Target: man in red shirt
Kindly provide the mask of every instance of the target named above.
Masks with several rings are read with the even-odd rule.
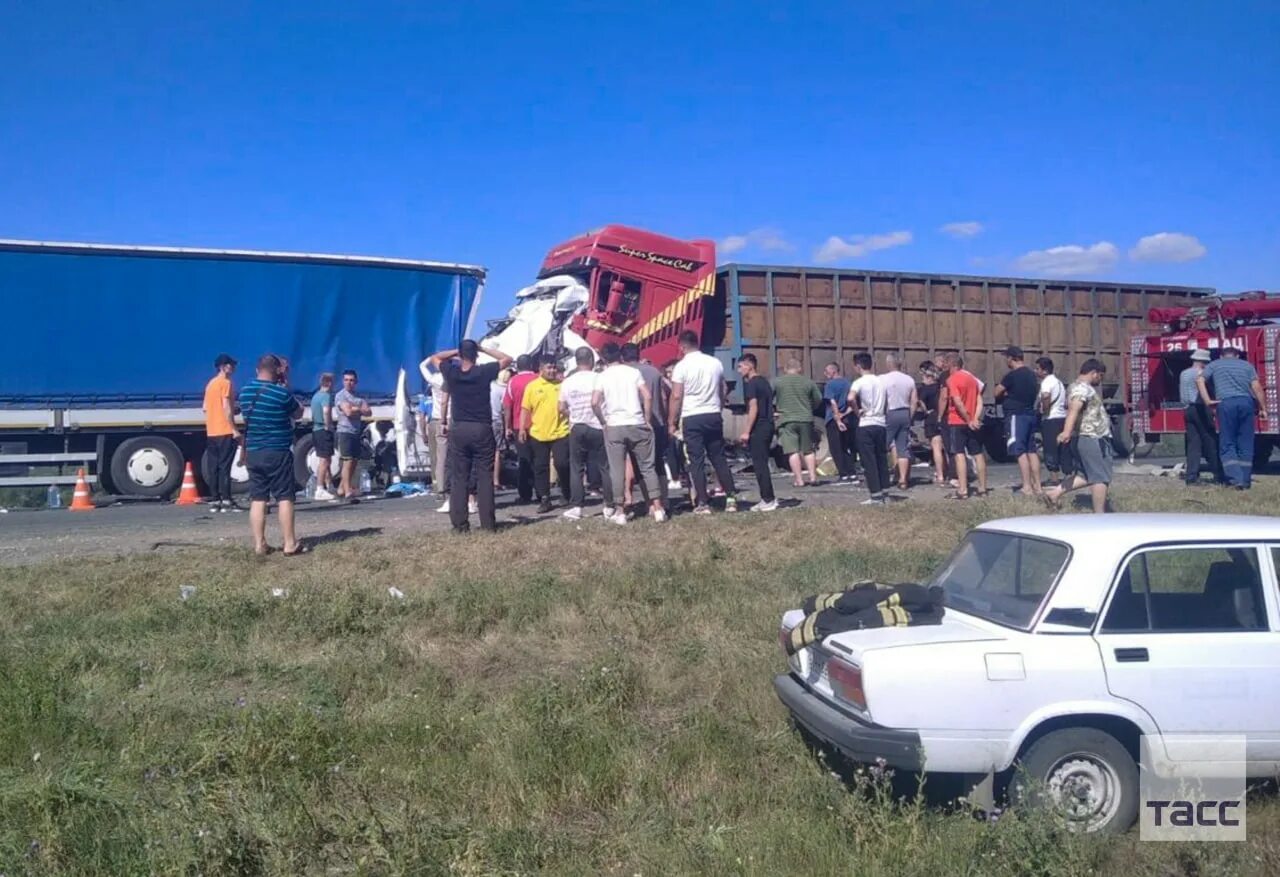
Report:
[[[963,359],[957,352],[947,355],[949,374],[945,382],[946,438],[948,450],[954,457],[958,488],[952,497],[956,499],[967,499],[969,495],[968,484],[968,456],[972,455],[976,461],[979,495],[987,494],[987,462],[980,434],[983,414],[982,387],[976,376],[963,368]]]
[[[516,372],[508,381],[502,403],[504,424],[507,439],[515,448],[517,455],[517,489],[520,502],[532,502],[534,486],[532,447],[528,441],[519,439],[523,397],[526,387],[539,376],[533,369],[533,357],[526,354],[518,357],[516,361]]]

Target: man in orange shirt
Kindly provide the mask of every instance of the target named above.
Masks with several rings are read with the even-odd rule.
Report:
[[[945,385],[946,425],[946,438],[949,453],[954,457],[958,488],[952,497],[956,499],[967,499],[969,495],[968,482],[968,456],[972,455],[976,461],[979,495],[987,494],[987,463],[980,434],[982,426],[982,386],[976,376],[963,368],[963,360],[959,353],[949,353],[946,358],[949,372]]]
[[[234,423],[233,397],[231,379],[237,364],[233,358],[224,353],[219,355],[214,361],[215,375],[206,385],[203,406],[206,422],[207,448],[210,460],[209,473],[212,496],[211,512],[224,513],[243,511],[232,500],[230,474],[240,434]]]

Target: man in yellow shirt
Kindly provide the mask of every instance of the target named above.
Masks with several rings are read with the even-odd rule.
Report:
[[[522,442],[529,441],[533,457],[534,485],[539,504],[539,513],[546,513],[552,510],[550,476],[551,464],[555,466],[559,487],[566,503],[570,501],[569,442],[570,424],[566,415],[560,411],[559,400],[560,372],[555,356],[544,354],[539,361],[539,377],[528,384],[523,393],[520,437]]]
[[[212,496],[210,510],[215,513],[222,512],[242,511],[232,500],[230,475],[240,434],[234,423],[233,397],[231,379],[236,367],[236,361],[225,353],[219,355],[214,361],[215,375],[206,385],[203,406],[206,423],[207,449],[210,459],[209,473]]]

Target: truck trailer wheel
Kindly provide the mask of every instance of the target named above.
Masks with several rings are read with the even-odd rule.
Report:
[[[230,473],[232,494],[239,495],[247,493],[249,489],[249,477],[247,468],[240,463],[240,452],[237,448]],[[201,457],[200,472],[201,478],[207,489],[212,493],[213,478],[212,459],[207,447]]]
[[[112,483],[117,492],[126,495],[152,497],[159,497],[171,494],[179,488],[183,474],[183,457],[177,445],[171,440],[162,436],[141,436],[124,440],[111,455],[110,472]]]
[[[318,461],[314,451],[314,436],[309,433],[294,443],[294,467],[295,479],[299,489],[304,488],[310,476],[317,471]],[[337,483],[340,479],[341,467],[339,456],[335,450],[330,463],[330,469],[333,483]]]
[[[1085,833],[1115,834],[1127,830],[1137,818],[1139,807],[1139,773],[1133,757],[1121,742],[1103,730],[1081,727],[1053,731],[1036,741],[1019,760],[1018,771],[1008,790],[1013,805],[1046,808],[1069,830]]]

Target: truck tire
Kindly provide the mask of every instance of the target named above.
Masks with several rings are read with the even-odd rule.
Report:
[[[184,458],[177,445],[171,440],[162,436],[141,436],[124,440],[111,455],[110,472],[112,483],[116,492],[126,495],[149,497],[162,497],[172,494],[179,488],[183,476]]]
[[[1086,833],[1115,834],[1127,830],[1137,819],[1139,808],[1139,772],[1133,758],[1125,747],[1112,735],[1094,728],[1069,728],[1050,732],[1035,742],[1019,760],[1017,773],[1008,790],[1013,806],[1047,807],[1067,829]]]
[[[1255,440],[1253,460],[1253,469],[1255,474],[1266,472],[1275,444],[1273,439],[1269,436],[1257,436]]]
[[[1002,418],[984,418],[982,430],[980,434],[984,448],[992,461],[998,463],[1006,463],[1011,461],[1008,452],[1008,448],[1004,434],[1004,422]]]
[[[239,464],[240,456],[239,450],[237,448],[231,471],[231,488],[233,495],[239,495],[246,494],[249,490],[249,478],[247,468]],[[202,452],[200,468],[200,476],[207,488],[212,488],[212,469],[211,456],[207,448]]]
[[[299,489],[304,488],[310,476],[315,470],[318,460],[314,455],[314,436],[309,433],[295,441],[293,448],[294,452],[294,466],[295,480]],[[339,457],[335,449],[330,468],[333,483],[339,483],[341,469]]]

